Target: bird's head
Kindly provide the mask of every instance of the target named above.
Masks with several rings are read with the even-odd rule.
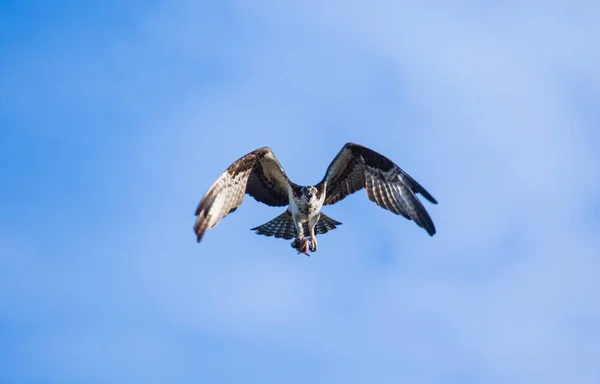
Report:
[[[302,187],[301,192],[302,197],[307,201],[310,201],[316,196],[317,190],[318,189],[313,186],[304,186],[306,187]]]

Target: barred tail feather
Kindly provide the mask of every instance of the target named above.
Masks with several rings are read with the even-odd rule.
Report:
[[[321,214],[319,220],[315,227],[315,234],[323,234],[327,232],[336,228],[337,226],[343,224],[337,221],[322,213]],[[304,229],[307,234],[308,232],[308,223],[304,223]]]
[[[276,238],[291,239],[297,237],[296,229],[290,212],[286,211],[285,212],[264,224],[251,229],[260,235],[273,236]],[[337,226],[343,224],[322,213],[321,214],[320,218],[315,227],[315,234],[323,234],[338,227]],[[305,234],[309,233],[308,223],[303,223],[303,229]]]
[[[277,238],[290,239],[294,238],[296,231],[294,223],[292,217],[291,213],[286,210],[285,212],[266,223],[257,227],[251,229],[260,235],[273,236]]]

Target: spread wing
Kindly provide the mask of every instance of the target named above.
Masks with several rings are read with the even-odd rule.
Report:
[[[263,147],[247,154],[236,161],[228,168],[210,188],[199,204],[195,213],[197,217],[194,228],[199,243],[207,228],[214,228],[223,217],[235,210],[242,203],[245,192],[259,201],[270,206],[284,206],[289,204],[288,189],[290,182],[281,165],[269,147]]]
[[[423,228],[432,236],[436,233],[435,227],[428,213],[415,194],[420,194],[432,203],[437,204],[436,200],[418,183],[388,158],[366,147],[352,143],[347,143],[341,150],[329,166],[324,178],[320,183],[326,183],[326,196],[324,204],[334,204],[349,195],[365,187],[369,199],[378,205],[394,213],[415,221],[416,224]]]

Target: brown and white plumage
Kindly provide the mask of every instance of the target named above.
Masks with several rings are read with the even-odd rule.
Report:
[[[347,143],[340,151],[329,166],[321,183],[326,185],[326,197],[323,205],[334,204],[360,189],[365,188],[369,199],[381,207],[412,220],[427,231],[431,236],[436,233],[434,225],[428,213],[416,195],[420,194],[433,204],[437,204],[436,200],[418,183],[388,158],[366,147],[352,143]]]
[[[286,210],[285,212],[265,224],[250,229],[256,231],[257,234],[268,236],[273,236],[276,238],[291,239],[297,236],[295,223],[294,224],[291,212]],[[326,215],[321,213],[314,230],[316,234],[324,234],[342,224]],[[303,229],[304,233],[309,233],[310,229],[307,222],[303,222]]]
[[[264,147],[251,152],[234,162],[219,178],[210,188],[199,204],[196,211],[197,219],[194,228],[199,243],[207,228],[213,228],[224,217],[235,210],[242,203],[245,192],[259,201],[270,206],[284,206],[289,204],[288,189],[290,182],[280,164],[269,147]]]
[[[365,187],[368,198],[385,209],[414,221],[431,235],[435,234],[435,227],[429,215],[417,197],[418,193],[436,205],[436,200],[419,184],[389,159],[373,150],[354,143],[347,143],[330,164],[323,179],[315,186],[301,186],[291,182],[270,148],[264,147],[249,153],[232,164],[210,188],[199,204],[196,213],[197,218],[194,228],[199,243],[207,228],[213,228],[223,217],[237,209],[246,193],[268,206],[288,206],[286,211],[272,220],[260,226],[253,228],[257,233],[278,238],[290,239],[296,237],[291,246],[305,253],[307,243],[312,252],[317,250],[316,234],[323,234],[341,224],[320,212],[322,206],[332,204]],[[310,234],[310,242],[304,239],[305,234]]]

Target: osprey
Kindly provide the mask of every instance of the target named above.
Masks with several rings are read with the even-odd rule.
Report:
[[[420,194],[434,205],[438,203],[423,187],[385,156],[358,144],[346,143],[328,167],[323,179],[314,186],[301,186],[294,183],[288,178],[283,168],[269,147],[263,147],[251,152],[234,162],[210,188],[200,202],[195,213],[197,217],[194,228],[199,243],[207,228],[214,228],[223,217],[237,209],[246,193],[258,201],[270,206],[287,206],[286,211],[270,221],[252,229],[258,234],[286,239],[294,239],[291,246],[300,252],[308,255],[307,251],[315,252],[318,248],[316,234],[323,234],[341,224],[321,212],[322,206],[332,204],[365,187],[369,199],[381,207],[415,222],[419,226],[425,229],[432,237],[436,231],[430,216],[416,195]]]

